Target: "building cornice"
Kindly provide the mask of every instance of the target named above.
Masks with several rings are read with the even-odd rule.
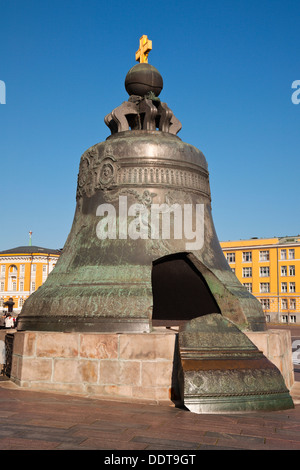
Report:
[[[48,255],[33,254],[31,255],[1,255],[0,258],[0,263],[11,263],[15,262],[19,263],[26,262],[24,263],[33,262],[42,263],[50,261],[56,261],[59,257],[59,255],[52,255],[54,254]]]
[[[281,243],[273,244],[252,245],[243,245],[235,246],[237,245],[227,246],[222,246],[225,244],[230,242],[220,242],[221,247],[223,251],[228,250],[234,250],[236,251],[241,250],[245,251],[246,250],[260,249],[264,249],[281,248],[279,249],[291,248],[300,247],[300,243],[280,244]]]

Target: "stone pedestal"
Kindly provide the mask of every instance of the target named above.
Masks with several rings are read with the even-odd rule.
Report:
[[[69,333],[47,332],[14,332],[14,342],[11,375],[11,380],[21,387],[37,390],[54,391],[98,398],[143,401],[172,404],[175,402],[180,403],[180,390],[183,386],[179,363],[179,354],[177,345],[178,333],[175,329],[157,328],[151,333],[128,333],[124,334],[104,333]],[[291,389],[294,382],[291,349],[290,331],[276,329],[263,332],[246,332],[247,336],[282,373],[287,388]],[[7,331],[3,329],[0,336],[4,342]]]
[[[247,336],[264,355],[279,369],[285,381],[286,386],[290,390],[294,383],[294,375],[292,359],[292,349],[291,334],[289,330],[281,329],[283,330],[275,329],[270,329],[260,332],[244,332]]]
[[[65,393],[73,393],[87,396],[118,399],[150,400],[156,402],[169,402],[178,398],[176,375],[178,355],[176,348],[177,336],[175,331],[158,328],[155,332],[145,334],[139,333],[124,334],[102,333],[68,333],[46,332],[15,332],[11,380],[22,387],[50,391],[57,391]]]

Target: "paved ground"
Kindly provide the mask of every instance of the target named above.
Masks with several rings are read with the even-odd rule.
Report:
[[[189,455],[194,454],[196,450],[222,450],[226,449],[263,450],[300,450],[300,382],[296,382],[292,392],[295,404],[294,409],[284,411],[249,413],[226,415],[197,415],[185,410],[163,405],[137,404],[93,399],[50,393],[21,390],[11,382],[1,380],[0,385],[0,450],[86,450],[90,449],[124,451],[142,450],[149,451],[179,451]]]

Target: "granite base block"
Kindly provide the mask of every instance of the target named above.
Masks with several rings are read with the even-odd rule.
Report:
[[[118,399],[118,398],[171,403],[179,399],[176,375],[178,356],[176,347],[177,339],[177,331],[158,329],[150,333],[117,334],[113,333],[74,333],[40,332],[27,331],[15,333],[11,376],[11,380],[19,386],[35,389],[68,393],[76,393],[82,395]]]
[[[176,329],[157,328],[152,333],[64,333],[56,332],[14,331],[14,342],[11,375],[10,379],[21,387],[39,390],[76,394],[93,397],[169,403],[180,403],[180,390],[182,386],[179,372],[180,366],[179,354],[177,345],[178,333]],[[248,337],[281,372],[289,390],[294,384],[290,331],[274,329],[261,332],[246,332]],[[2,330],[0,339],[5,340],[6,330]]]

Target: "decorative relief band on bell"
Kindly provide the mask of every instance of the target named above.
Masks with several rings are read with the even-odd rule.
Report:
[[[201,174],[197,172],[186,170],[166,168],[164,167],[153,167],[137,166],[135,167],[123,167],[118,174],[117,180],[118,184],[154,184],[186,187],[200,190],[203,192],[208,192],[207,175]]]
[[[99,189],[106,190],[115,188],[117,186],[151,186],[174,187],[203,193],[210,198],[210,193],[208,175],[203,172],[196,171],[191,169],[181,169],[167,168],[163,166],[155,166],[157,167],[143,165],[135,166],[121,166],[111,157],[105,157],[97,167],[89,168],[83,164],[80,171],[78,179],[77,198],[86,195],[89,197],[93,195],[95,191]]]

